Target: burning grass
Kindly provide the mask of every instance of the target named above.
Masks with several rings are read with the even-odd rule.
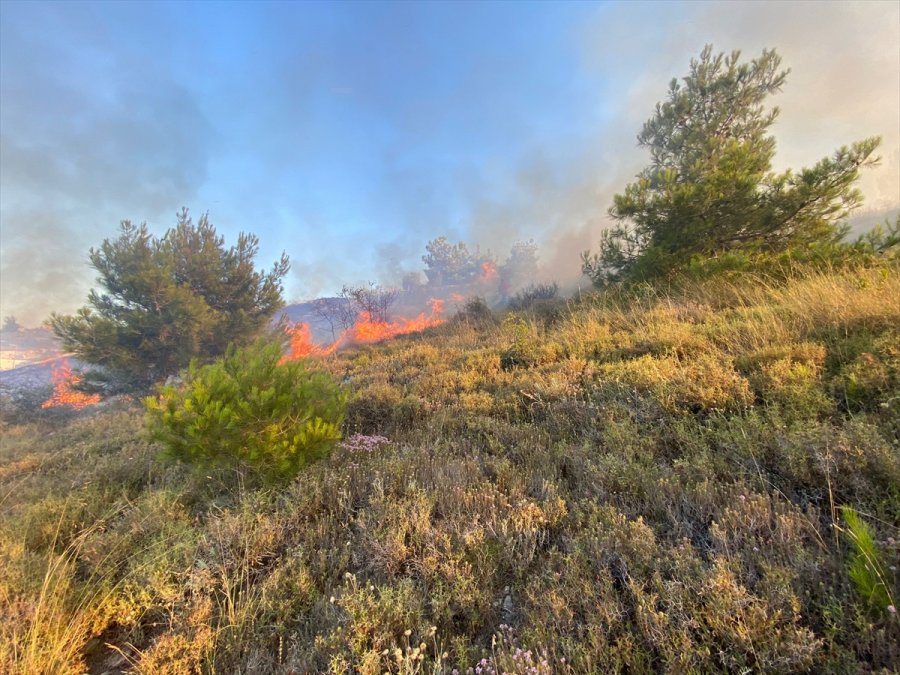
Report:
[[[313,341],[309,325],[304,323],[294,324],[287,329],[289,344],[284,360],[294,360],[302,358],[327,356],[344,347],[374,343],[417,332],[440,325],[446,320],[442,318],[445,301],[440,299],[433,298],[428,301],[430,313],[422,312],[413,319],[399,318],[393,321],[377,320],[367,311],[362,311],[354,324],[329,345],[320,345]]]
[[[53,394],[40,406],[45,409],[55,407],[65,406],[77,410],[99,403],[101,399],[100,394],[89,394],[76,390],[77,385],[84,380],[81,376],[74,373],[67,359],[63,359],[60,364],[54,365],[52,370]]]
[[[570,673],[621,672],[891,672],[900,660],[897,612],[862,595],[854,578],[865,578],[866,561],[839,528],[848,529],[840,508],[851,507],[870,531],[865,546],[889,598],[898,598],[900,541],[900,270],[887,267],[801,277],[784,284],[709,282],[668,294],[647,289],[633,296],[600,295],[495,322],[453,318],[425,333],[352,346],[313,362],[347,383],[352,392],[343,445],[282,490],[255,486],[215,473],[201,476],[162,462],[141,434],[139,412],[124,405],[79,418],[5,427],[2,437],[0,488],[0,669],[25,673],[129,669],[139,672],[451,672]]]

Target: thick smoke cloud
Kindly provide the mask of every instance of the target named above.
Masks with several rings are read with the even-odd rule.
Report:
[[[565,283],[579,280],[581,251],[595,246],[613,197],[648,160],[634,139],[673,77],[681,77],[706,42],[753,57],[766,47],[777,48],[792,71],[784,92],[772,101],[783,109],[775,128],[778,168],[808,166],[843,145],[870,135],[883,135],[882,165],[862,178],[869,223],[900,204],[900,7],[896,2],[823,3],[751,2],[659,3],[526,6],[510,12],[502,5],[377,4],[339,5],[323,15],[318,4],[226,5],[204,14],[205,5],[55,4],[5,4],[0,21],[0,309],[33,326],[54,310],[71,311],[81,304],[92,282],[86,249],[113,235],[119,219],[147,220],[159,234],[182,205],[210,212],[212,221],[231,240],[239,228],[255,232],[261,240],[260,264],[267,264],[284,248],[295,263],[285,292],[289,300],[337,292],[342,284],[371,279],[395,283],[402,272],[420,269],[426,241],[441,235],[489,249],[502,260],[514,242],[535,238],[546,277]],[[541,20],[524,26],[521,13],[542,11]]]
[[[104,30],[102,21],[89,27],[92,17],[61,4],[53,14],[32,10],[20,17],[22,6],[4,6],[0,48],[0,153],[2,258],[0,262],[0,312],[14,315],[25,325],[37,325],[55,309],[68,311],[82,303],[91,284],[86,251],[114,233],[121,218],[172,224],[176,208],[189,202],[206,178],[206,163],[212,134],[190,91],[167,77],[152,59],[126,49]],[[74,71],[91,71],[105,86],[88,90],[78,86]],[[73,45],[83,47],[88,35],[94,43],[74,56]]]
[[[585,71],[599,80],[613,73],[613,82],[604,85],[613,98],[607,119],[599,121],[595,135],[575,140],[569,147],[535,148],[532,158],[516,170],[512,194],[504,200],[488,190],[471,194],[470,236],[496,245],[532,235],[540,242],[546,276],[570,283],[578,278],[578,254],[596,244],[600,230],[610,224],[606,212],[614,194],[630,181],[648,159],[646,152],[636,147],[636,135],[666,91],[670,78],[686,75],[689,62],[707,42],[722,50],[740,49],[747,59],[757,55],[765,48],[776,48],[791,71],[785,89],[771,101],[782,109],[773,131],[778,141],[776,169],[807,167],[842,146],[872,135],[882,135],[881,165],[864,172],[859,183],[867,202],[855,218],[861,226],[873,224],[900,210],[900,6],[896,3],[799,3],[755,2],[622,4],[604,8],[581,34]]]

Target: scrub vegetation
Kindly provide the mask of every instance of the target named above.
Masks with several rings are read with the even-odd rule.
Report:
[[[327,457],[306,466],[288,486],[256,482],[233,466],[196,468],[165,460],[144,434],[140,405],[123,401],[75,413],[52,410],[3,427],[2,484],[2,661],[4,670],[25,673],[129,671],[147,673],[238,672],[579,672],[890,672],[900,660],[897,615],[900,497],[900,270],[889,258],[827,271],[785,272],[781,280],[745,275],[602,292],[499,316],[474,310],[426,332],[310,360],[305,367],[336,379],[349,396],[341,441]]]

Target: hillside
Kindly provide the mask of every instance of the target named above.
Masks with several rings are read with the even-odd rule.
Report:
[[[0,456],[0,669],[16,672],[299,673],[893,672],[900,661],[900,625],[895,608],[879,606],[849,574],[858,557],[840,507],[851,506],[874,534],[872,565],[894,601],[900,582],[900,269],[884,267],[811,274],[776,283],[750,276],[594,295],[502,315],[471,302],[458,316],[426,332],[345,351],[314,361],[352,392],[342,444],[329,458],[310,466],[285,489],[260,488],[226,474],[196,472],[162,460],[141,431],[141,408],[123,401],[76,413],[48,410],[27,421],[6,409]]]
[[[34,365],[60,356],[60,350],[52,332],[43,327],[29,329],[16,326],[11,328],[4,326],[0,333],[0,373],[25,365]]]

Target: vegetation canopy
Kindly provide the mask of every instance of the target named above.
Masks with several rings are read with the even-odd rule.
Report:
[[[86,362],[108,368],[135,386],[144,387],[184,368],[194,358],[208,360],[224,353],[229,344],[249,344],[283,303],[281,280],[289,269],[289,261],[284,253],[267,274],[255,270],[254,261],[259,245],[256,235],[241,233],[235,246],[227,248],[205,213],[195,225],[185,208],[177,215],[177,224],[160,239],[151,235],[146,224],[137,225],[123,220],[118,238],[105,240],[99,248],[90,250],[90,263],[99,273],[98,282],[103,290],[91,290],[87,304],[73,316],[53,315],[49,322],[65,348]]]
[[[464,241],[452,245],[446,237],[442,236],[426,243],[426,249],[427,253],[421,258],[425,264],[425,274],[431,284],[437,286],[467,284],[477,276],[480,260],[477,253],[471,253]]]
[[[764,106],[768,96],[781,90],[789,71],[780,69],[781,59],[774,50],[767,50],[749,63],[740,62],[740,52],[715,55],[710,45],[691,63],[688,77],[670,83],[667,100],[658,104],[638,137],[639,146],[649,149],[651,162],[621,194],[616,195],[609,213],[617,224],[603,233],[598,254],[583,254],[583,270],[599,287],[611,282],[652,278],[681,267],[693,257],[710,257],[734,251],[776,252],[840,239],[847,231],[839,224],[863,199],[854,186],[860,168],[878,161],[871,156],[881,140],[875,136],[841,148],[809,169],[772,172],[776,142],[768,132],[780,110]]]

